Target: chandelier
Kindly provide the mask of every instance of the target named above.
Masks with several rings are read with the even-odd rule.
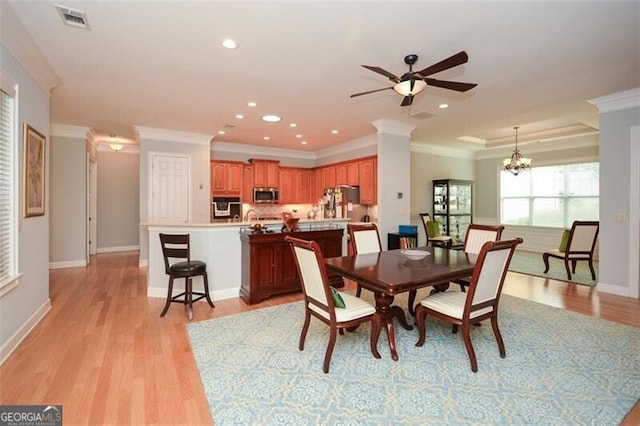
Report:
[[[523,157],[519,150],[517,145],[518,141],[518,132],[519,126],[514,127],[516,132],[515,139],[515,148],[511,157],[503,160],[504,171],[510,171],[513,175],[517,176],[520,172],[529,170],[531,165],[531,159]]]

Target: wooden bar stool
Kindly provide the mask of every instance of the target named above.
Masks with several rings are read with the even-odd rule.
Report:
[[[166,314],[171,303],[180,303],[188,306],[188,314],[189,320],[193,320],[193,302],[205,298],[211,307],[215,307],[209,296],[208,282],[205,262],[197,260],[192,260],[190,256],[190,234],[164,234],[160,233],[160,238],[165,265],[165,271],[169,278],[168,293],[166,303],[160,315],[162,317]],[[173,296],[173,284],[175,278],[185,278],[185,290],[177,295]],[[194,292],[192,286],[192,277],[203,276],[204,292]],[[194,295],[198,297],[193,298]]]

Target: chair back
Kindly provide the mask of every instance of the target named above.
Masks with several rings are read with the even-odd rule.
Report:
[[[188,266],[190,263],[190,234],[166,234],[160,233],[159,235],[164,259],[166,275],[170,273],[170,265],[176,262],[170,259],[178,259],[175,261],[186,260]]]
[[[465,314],[481,309],[486,309],[488,313],[491,311],[490,306],[496,306],[498,302],[511,259],[517,245],[523,242],[522,238],[517,238],[512,240],[496,241],[489,241],[484,243],[478,255],[471,279],[466,302],[465,309]]]
[[[572,225],[567,245],[567,254],[593,253],[597,239],[599,228],[599,221],[574,221]]]
[[[467,230],[463,250],[467,253],[478,254],[484,244],[489,241],[499,241],[505,226],[500,225],[492,225],[470,224]]]
[[[440,226],[438,222],[431,220],[430,213],[418,213],[421,218],[426,236],[427,236],[427,242],[431,238],[440,237]]]
[[[353,253],[354,255],[359,254],[382,252],[382,247],[377,226],[373,223],[367,223],[369,224],[356,225],[348,224],[347,228]]]
[[[287,235],[284,240],[289,243],[292,249],[296,265],[298,271],[306,301],[313,304],[322,309],[329,312],[333,315],[334,306],[333,301],[330,295],[330,288],[323,256],[319,245],[314,241],[309,241],[296,238]]]

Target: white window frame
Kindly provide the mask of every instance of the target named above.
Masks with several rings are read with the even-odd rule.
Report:
[[[6,269],[8,272],[0,277],[0,298],[18,286],[22,275],[19,271],[19,241],[18,237],[19,225],[19,164],[18,157],[19,147],[18,90],[18,86],[8,74],[4,70],[0,69],[0,89],[11,97],[13,101],[12,109],[10,142],[11,146],[10,174],[12,183],[10,199],[8,209],[9,213],[6,218],[9,224],[11,230],[9,234],[11,251],[7,259],[0,259],[0,262],[7,262]],[[1,216],[0,220],[4,220]]]
[[[552,226],[546,225],[536,225],[531,223],[533,204],[533,199],[556,198],[563,198],[568,201],[571,198],[599,198],[599,196],[540,196],[536,197],[530,195],[525,197],[506,197],[509,198],[529,198],[529,223],[525,225],[504,224],[510,226],[523,226],[535,228],[553,228]],[[589,157],[587,158],[576,158],[570,161],[559,163],[555,162],[551,163],[540,162],[536,167],[549,167],[554,166],[556,167],[590,163],[600,163],[598,158]],[[504,223],[503,218],[503,201],[501,181],[501,175],[504,171],[503,167],[499,167],[497,176],[498,184],[498,213],[500,223]],[[573,222],[568,219],[566,209],[563,215],[564,225],[560,228],[569,228]],[[569,204],[565,202],[565,208]],[[532,171],[527,171],[525,173],[529,173]],[[534,166],[530,169],[533,170]]]

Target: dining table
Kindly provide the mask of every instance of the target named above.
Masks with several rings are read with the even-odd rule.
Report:
[[[427,252],[423,258],[414,261],[402,253],[406,251],[401,249],[339,257],[325,258],[325,264],[328,271],[357,282],[361,287],[374,293],[376,312],[381,321],[373,321],[372,332],[374,339],[374,346],[377,347],[377,343],[383,324],[386,330],[392,359],[398,361],[393,322],[393,317],[397,318],[402,326],[409,331],[413,328],[407,321],[404,310],[400,307],[392,305],[395,295],[431,286],[436,291],[443,291],[447,289],[450,281],[471,276],[473,271],[477,255],[440,247],[424,247],[411,249]]]

